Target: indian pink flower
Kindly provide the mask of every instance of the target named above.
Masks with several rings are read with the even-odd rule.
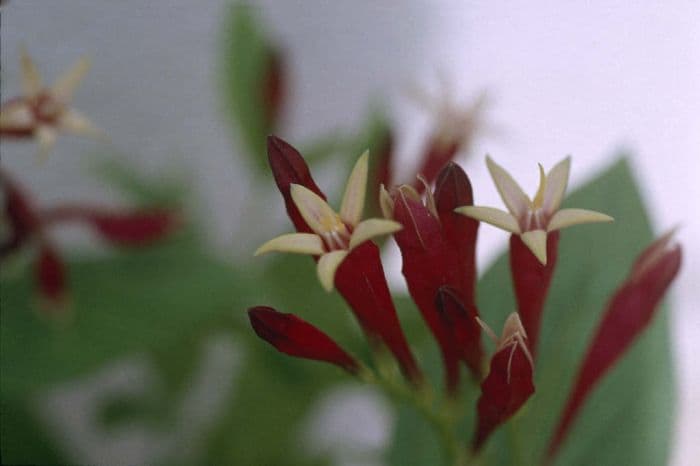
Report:
[[[458,153],[468,148],[483,125],[482,117],[486,103],[486,94],[481,94],[472,103],[465,105],[455,104],[456,100],[452,94],[450,84],[443,76],[439,76],[440,85],[439,94],[435,96],[427,93],[421,89],[417,88],[412,89],[411,95],[416,102],[434,117],[434,126],[425,145],[417,173],[421,175],[431,183],[435,180],[438,173],[445,165],[456,157]],[[416,187],[420,193],[424,187],[417,183]]]
[[[546,174],[540,164],[540,183],[535,195],[531,200],[504,169],[487,157],[487,165],[499,193],[509,212],[489,207],[475,206],[465,206],[457,208],[456,212],[493,225],[512,233],[510,244],[510,256],[511,270],[519,313],[528,336],[532,352],[536,353],[542,311],[557,259],[557,246],[560,229],[578,224],[613,221],[612,217],[604,214],[584,209],[560,208],[568,184],[570,161],[568,157],[557,164]]]
[[[91,121],[71,106],[73,94],[89,69],[88,59],[82,58],[50,87],[44,87],[41,77],[34,63],[26,51],[21,49],[21,63],[23,95],[5,102],[0,109],[0,136],[4,138],[29,139],[37,141],[39,145],[39,155],[43,158],[51,151],[58,133],[63,132],[102,138],[103,133],[93,125]]]
[[[468,177],[457,165],[449,163],[440,173],[434,195],[427,186],[425,204],[413,186],[405,185],[392,190],[392,194],[382,188],[381,197],[384,214],[398,221],[404,227],[393,235],[402,254],[402,272],[406,280],[410,294],[440,347],[445,368],[445,385],[449,393],[455,395],[459,379],[459,359],[463,360],[478,380],[481,372],[481,358],[480,331],[473,317],[477,314],[474,302],[474,288],[476,275],[474,257],[478,222],[453,213],[457,206],[472,202],[471,186]],[[473,315],[469,318],[446,320],[441,317],[439,309],[439,292],[444,288],[450,288],[452,298],[451,302],[456,300],[461,308],[469,310]],[[456,334],[472,336],[466,342],[463,338],[457,341]]]
[[[489,373],[481,384],[481,395],[477,403],[477,424],[472,445],[473,451],[478,451],[491,434],[497,427],[511,418],[525,403],[534,393],[535,389],[533,381],[534,365],[533,360],[526,343],[527,334],[517,313],[512,313],[506,320],[501,337],[497,337],[489,327],[482,323],[485,331],[489,334],[496,344],[496,350],[491,360]]]
[[[281,313],[269,307],[257,306],[248,310],[249,319],[254,330],[258,336],[268,342],[279,351],[292,356],[326,362],[336,365],[353,374],[358,373],[359,365],[357,361],[340,347],[327,335],[312,325],[292,314]]]
[[[660,302],[681,267],[681,247],[673,242],[673,230],[655,241],[642,252],[633,265],[628,277],[618,288],[608,302],[600,322],[587,350],[548,448],[548,458],[552,459],[562,445],[569,431],[586,400],[611,367],[619,360],[635,340],[650,323]]]
[[[285,202],[288,214],[298,232],[272,239],[259,248],[256,254],[275,251],[309,254],[317,261],[317,273],[323,287],[329,291],[335,287],[353,310],[363,330],[373,345],[382,342],[393,353],[405,376],[415,384],[421,383],[422,376],[401,329],[379,256],[379,249],[371,240],[374,236],[395,232],[401,227],[397,222],[381,219],[361,220],[364,205],[368,166],[367,154],[360,157],[353,170],[346,187],[339,213],[334,211],[325,201],[325,197],[311,177],[308,167],[299,153],[291,145],[271,135],[268,139],[268,155],[275,180]]]
[[[49,228],[65,222],[83,224],[90,227],[104,239],[113,245],[126,246],[141,246],[162,238],[174,230],[180,222],[178,218],[171,210],[157,209],[117,209],[78,204],[72,205],[60,205],[47,208],[39,208],[27,192],[8,173],[0,169],[0,186],[4,201],[0,219],[7,234],[0,244],[0,259],[4,259],[12,253],[31,243],[37,243],[39,251],[35,266],[35,276],[42,305],[51,310],[63,307],[67,302],[67,287],[66,268],[49,235]]]

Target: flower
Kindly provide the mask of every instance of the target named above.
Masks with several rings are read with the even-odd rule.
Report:
[[[543,167],[539,164],[540,180],[538,189],[532,201],[522,189],[503,168],[487,157],[487,165],[499,193],[509,212],[505,212],[492,207],[474,206],[466,206],[455,209],[459,213],[480,220],[517,235],[542,264],[547,264],[547,234],[554,231],[577,224],[614,221],[612,217],[598,212],[582,209],[559,209],[565,193],[569,177],[570,157],[566,158],[557,164],[545,175]]]
[[[49,229],[55,225],[67,222],[82,224],[88,226],[110,244],[117,246],[142,246],[167,236],[180,224],[180,219],[175,213],[164,209],[116,209],[77,204],[52,206],[48,208],[39,208],[22,186],[5,171],[0,168],[0,198],[4,202],[0,207],[0,231],[4,232],[0,240],[0,261],[26,246],[30,244],[36,244],[39,250],[35,265],[35,276],[42,307],[50,311],[64,308],[68,300],[66,269],[60,255],[50,238]]]
[[[344,369],[352,374],[356,374],[360,368],[357,361],[334,342],[330,337],[314,326],[292,314],[278,312],[272,308],[264,306],[256,306],[248,310],[249,319],[254,330],[258,336],[269,343],[279,351],[292,356],[331,363]]]
[[[365,152],[358,160],[348,180],[339,213],[333,210],[322,197],[304,186],[292,183],[290,187],[291,198],[303,219],[311,230],[311,233],[293,233],[282,235],[267,242],[257,249],[255,256],[273,251],[307,254],[320,257],[318,261],[317,270],[318,277],[323,287],[329,292],[333,289],[336,270],[350,252],[359,245],[376,236],[393,233],[401,229],[401,225],[396,221],[374,218],[361,220],[364,207],[368,170],[368,152]]]
[[[534,366],[532,357],[525,342],[527,336],[517,313],[511,313],[505,322],[502,334],[500,338],[484,323],[477,318],[479,323],[496,344],[496,350],[491,360],[490,370],[488,375],[481,384],[481,395],[477,403],[478,419],[472,446],[474,451],[478,451],[494,430],[513,416],[533,394],[535,390],[533,379]]]
[[[639,255],[626,279],[617,289],[608,302],[595,334],[591,340],[553,435],[550,441],[547,453],[548,461],[552,460],[563,443],[586,400],[605,375],[620,359],[636,339],[651,322],[661,300],[680,269],[682,258],[681,246],[673,242],[673,229],[653,242]]]
[[[90,120],[69,105],[74,92],[89,69],[89,61],[82,57],[73,67],[68,70],[50,87],[44,87],[36,66],[23,47],[21,53],[21,63],[23,96],[6,101],[0,109],[0,136],[21,139],[34,139],[39,143],[39,156],[45,158],[53,147],[58,132],[63,132],[96,137],[103,137],[103,132],[94,126]]]
[[[421,107],[425,109],[433,115],[435,121],[431,134],[427,140],[418,172],[430,182],[434,181],[438,173],[446,163],[452,160],[462,150],[469,147],[477,133],[484,127],[483,120],[483,113],[487,103],[487,93],[481,93],[469,105],[457,104],[453,94],[453,89],[447,77],[439,72],[438,76],[440,89],[438,95],[431,95],[417,87],[410,89],[410,97]],[[424,187],[417,183],[416,187],[420,192]]]

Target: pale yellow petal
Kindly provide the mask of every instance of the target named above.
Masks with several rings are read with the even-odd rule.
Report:
[[[345,228],[336,212],[323,199],[313,192],[305,187],[297,184],[291,184],[290,189],[290,193],[293,200],[301,215],[312,230],[319,235]]]
[[[40,75],[33,61],[23,46],[20,50],[21,72],[21,80],[24,96],[29,97],[34,97],[42,90],[42,83]]]
[[[0,109],[0,129],[7,131],[25,131],[33,127],[35,120],[30,107],[25,99],[18,99],[20,100],[11,101],[3,105]]]
[[[340,216],[343,221],[350,225],[354,226],[358,224],[362,217],[364,206],[368,173],[368,162],[369,152],[365,151],[357,161],[349,178],[342,201],[340,211]]]
[[[533,230],[521,234],[520,237],[523,242],[543,265],[546,265],[547,261],[547,233],[543,230]]]
[[[265,243],[257,249],[254,255],[256,256],[270,252],[285,252],[303,254],[320,255],[324,253],[324,247],[322,239],[317,235],[309,233],[292,233],[279,236]]]
[[[515,217],[509,213],[496,208],[479,206],[463,206],[455,209],[455,212],[492,225],[496,227],[507,231],[513,233],[519,234],[521,230]]]
[[[339,250],[331,252],[322,255],[317,264],[317,271],[318,277],[324,289],[329,292],[333,290],[334,286],[334,278],[337,269],[349,252],[345,250]]]
[[[497,164],[489,157],[487,157],[487,166],[498,191],[509,212],[514,216],[519,219],[527,212],[531,204],[530,200],[519,185],[515,181],[502,167]]]
[[[521,334],[522,336],[527,337],[527,335],[520,318],[518,312],[512,312],[507,318],[504,324],[503,330],[502,332],[501,341],[505,341],[510,339],[517,333]]]
[[[532,201],[533,207],[538,208],[542,206],[543,202],[544,195],[546,187],[547,181],[543,166],[540,164],[538,164],[540,177],[538,189]]]
[[[548,172],[546,179],[546,188],[544,192],[542,207],[546,215],[552,215],[560,206],[566,191],[569,177],[571,157],[567,157],[556,165]]]
[[[102,130],[98,128],[86,117],[74,109],[69,109],[63,113],[63,114],[58,122],[58,126],[60,129],[70,133],[97,138],[106,138],[106,134]]]
[[[52,96],[61,102],[68,103],[72,98],[73,94],[88,71],[90,67],[90,61],[86,57],[82,57],[53,84],[51,92]]]
[[[351,236],[349,244],[349,249],[352,249],[366,241],[377,236],[391,234],[402,229],[402,225],[398,222],[390,220],[371,218],[363,221],[357,225]]]
[[[384,218],[388,219],[392,219],[394,215],[394,202],[390,195],[386,189],[383,184],[380,186],[379,201],[380,207]]]
[[[57,134],[56,130],[50,126],[42,125],[37,128],[35,132],[35,137],[39,146],[38,158],[40,162],[44,162],[55,145]]]
[[[548,232],[579,224],[606,222],[610,222],[614,220],[613,218],[605,214],[589,210],[571,208],[573,209],[563,209],[556,212],[549,221],[547,227]]]

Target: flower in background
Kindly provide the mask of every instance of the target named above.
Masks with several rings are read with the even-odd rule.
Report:
[[[39,146],[39,155],[43,160],[54,146],[58,133],[64,132],[94,137],[104,137],[104,133],[94,126],[92,122],[71,106],[73,94],[89,69],[89,61],[82,57],[73,67],[68,70],[50,87],[45,87],[34,63],[24,48],[21,48],[21,65],[23,94],[4,103],[0,109],[0,137],[5,138],[28,139],[35,140]]]
[[[524,243],[542,264],[547,264],[547,233],[578,224],[602,222],[610,222],[614,218],[601,213],[583,209],[559,209],[564,196],[568,182],[570,165],[570,157],[566,158],[553,167],[546,175],[540,164],[540,181],[538,189],[533,199],[529,198],[509,174],[489,157],[485,161],[499,193],[509,212],[506,212],[492,207],[472,206],[461,207],[456,211],[462,214],[490,224],[519,236]]]
[[[368,152],[365,152],[358,160],[348,180],[339,214],[334,211],[325,200],[311,190],[299,184],[291,184],[290,188],[291,198],[303,219],[312,231],[311,233],[293,233],[280,236],[265,243],[254,254],[258,255],[273,251],[307,254],[318,256],[317,274],[322,285],[328,292],[333,289],[336,270],[351,251],[361,244],[377,236],[393,233],[401,229],[401,225],[395,221],[375,218],[362,220],[368,172]]]
[[[0,241],[0,259],[4,260],[11,254],[31,245],[36,245],[38,252],[35,268],[35,273],[41,305],[45,310],[52,311],[66,307],[68,300],[66,269],[62,259],[48,233],[51,227],[67,222],[87,225],[101,237],[112,245],[121,246],[142,246],[165,237],[175,229],[179,223],[178,216],[172,211],[158,208],[146,209],[117,209],[78,204],[72,205],[61,205],[43,209],[36,206],[32,198],[8,173],[0,169],[0,192],[4,204],[0,213],[1,229],[4,233]]]
[[[481,93],[474,101],[467,105],[458,105],[452,91],[452,87],[444,75],[439,73],[439,94],[435,96],[429,94],[420,88],[415,87],[410,90],[410,95],[415,102],[430,113],[434,119],[434,126],[425,146],[417,173],[423,176],[431,184],[443,166],[456,157],[459,152],[469,148],[475,137],[483,127],[483,115],[487,102],[487,93]],[[419,183],[415,186],[420,192],[425,187]]]

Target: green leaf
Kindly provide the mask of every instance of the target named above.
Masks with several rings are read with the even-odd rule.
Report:
[[[259,20],[256,15],[255,7],[245,2],[233,4],[226,15],[222,43],[222,77],[221,84],[227,111],[238,133],[244,141],[246,155],[250,158],[251,166],[263,173],[267,173],[267,163],[265,153],[265,145],[266,137],[272,130],[265,114],[263,91],[262,83],[270,60],[270,48]]]
[[[626,161],[622,159],[594,180],[572,194],[565,205],[596,210],[612,215],[616,219],[613,224],[580,226],[562,231],[558,264],[544,313],[539,354],[536,363],[536,394],[511,425],[504,426],[489,442],[485,455],[488,465],[524,465],[539,464],[585,350],[609,296],[626,276],[634,258],[652,239],[652,231],[639,192]],[[565,465],[659,465],[667,462],[672,418],[674,385],[670,353],[667,312],[662,309],[650,327],[611,371],[589,399],[569,435],[556,464]],[[479,283],[479,304],[484,320],[497,329],[515,306],[506,255],[500,257]]]

